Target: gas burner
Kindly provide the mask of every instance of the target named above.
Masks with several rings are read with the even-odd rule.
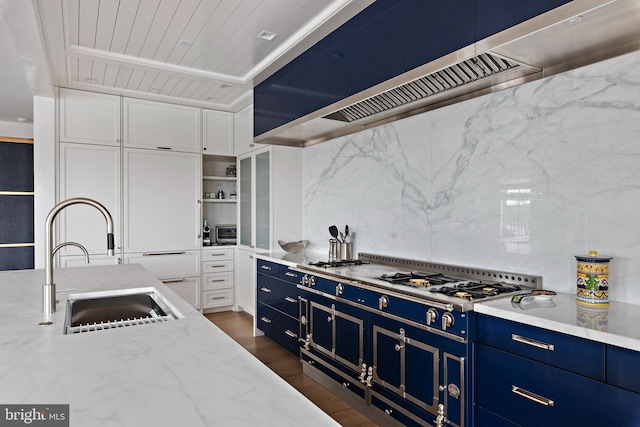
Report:
[[[482,283],[470,281],[471,282],[463,282],[447,286],[443,286],[436,288],[431,288],[430,291],[454,297],[462,298],[470,301],[472,300],[495,296],[501,294],[517,292],[523,289],[517,285],[510,285],[502,283]]]
[[[333,261],[328,261],[310,262],[309,265],[324,268],[340,267],[349,266],[356,266],[358,265],[369,264],[360,260],[335,260]]]
[[[404,285],[418,287],[423,287],[435,285],[441,285],[449,283],[459,282],[460,279],[449,277],[442,274],[435,273],[415,272],[406,273],[384,274],[377,279],[394,284]]]

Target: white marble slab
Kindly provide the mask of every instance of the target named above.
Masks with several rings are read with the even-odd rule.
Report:
[[[62,335],[65,296],[52,317],[54,324],[48,328],[36,325],[44,318],[41,312],[41,293],[44,271],[0,272],[0,401],[4,404],[70,404],[71,426],[127,426],[140,425],[175,426],[248,426],[265,425],[284,426],[319,425],[334,426],[338,424],[137,264],[116,266],[88,267],[55,270],[55,280],[59,290],[74,289],[78,292],[152,286],[172,302],[186,318],[163,323],[73,335]]]
[[[575,291],[576,256],[593,250],[611,256],[610,300],[640,304],[636,283],[640,268],[640,143],[640,51],[620,57],[446,107],[306,148],[303,152],[304,176],[303,234],[311,251],[324,252],[328,249],[328,226],[334,224],[341,228],[348,224],[353,235],[354,252],[369,252],[407,258],[541,275],[547,288],[569,294]]]

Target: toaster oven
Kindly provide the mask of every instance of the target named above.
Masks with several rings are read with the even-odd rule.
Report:
[[[237,228],[235,224],[219,224],[214,227],[215,233],[215,242],[218,244],[236,244],[237,240]]]

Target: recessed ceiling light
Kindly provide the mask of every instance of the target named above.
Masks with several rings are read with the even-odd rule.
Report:
[[[188,46],[192,45],[194,42],[193,40],[183,39],[182,38],[179,42],[179,44],[183,45]]]
[[[97,80],[93,78],[87,78],[86,81],[87,82],[91,84],[97,83]]]
[[[232,88],[232,86],[230,85],[223,84],[219,87],[221,87],[221,89],[227,90]]]
[[[579,22],[584,18],[580,15],[578,15],[565,20],[565,24],[574,24]]]
[[[23,123],[28,122],[29,120],[29,119],[21,117],[18,117],[17,120],[18,122]]]
[[[271,41],[277,37],[277,34],[266,31],[262,31],[258,36],[258,38],[269,41]]]
[[[151,88],[149,91],[150,93],[157,94],[160,92],[160,89],[156,88]]]
[[[213,97],[208,97],[206,100],[210,102],[214,102],[217,101],[217,98]]]

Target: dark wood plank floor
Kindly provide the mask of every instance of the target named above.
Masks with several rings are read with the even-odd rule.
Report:
[[[309,399],[343,426],[350,427],[372,427],[377,425],[332,393],[310,378],[303,374],[301,361],[291,353],[265,337],[252,337],[252,317],[243,312],[229,312],[206,314],[206,317],[232,338]]]

